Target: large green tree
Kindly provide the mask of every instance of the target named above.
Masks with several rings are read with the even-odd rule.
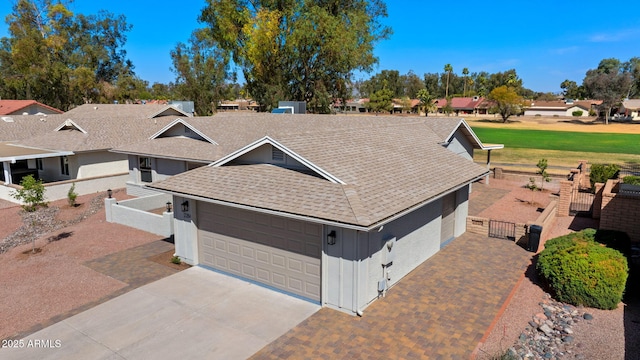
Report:
[[[491,112],[500,114],[502,119],[505,124],[511,115],[519,114],[522,110],[523,106],[523,99],[518,94],[514,88],[503,85],[492,90],[487,98],[494,102],[494,106],[490,110]]]
[[[218,48],[208,32],[203,30],[197,30],[192,33],[188,46],[180,42],[170,54],[173,64],[172,70],[176,73],[177,77],[175,84],[175,94],[181,98],[194,101],[195,112],[199,115],[211,115],[216,107],[217,102],[224,99],[227,91],[233,89],[228,86],[226,82],[232,78],[229,69],[229,57],[225,52]]]
[[[432,110],[435,106],[434,102],[435,98],[425,89],[420,89],[417,94],[417,98],[420,100],[420,104],[421,108],[425,111],[425,116],[428,116],[429,111],[433,111]]]
[[[629,93],[633,82],[631,74],[619,60],[613,58],[609,58],[601,61],[596,69],[588,70],[583,81],[583,85],[587,94],[592,98],[603,101],[600,107],[604,112],[604,118],[605,124],[608,124],[611,111],[613,107],[618,105]]]
[[[208,25],[213,40],[232,57],[235,64],[242,68],[249,92],[267,109],[274,107],[278,100],[308,101],[307,109],[316,112],[329,112],[331,103],[335,98],[343,99],[348,97],[349,83],[355,70],[370,72],[377,60],[373,53],[373,46],[379,41],[389,37],[391,29],[381,24],[380,20],[387,16],[386,6],[382,0],[350,0],[346,1],[330,0],[288,0],[278,1],[256,0],[208,0],[199,19]]]
[[[105,96],[121,77],[134,77],[132,64],[126,57],[126,53],[123,48],[126,38],[125,34],[130,28],[124,16],[116,16],[104,11],[94,15],[73,14],[65,5],[72,1],[34,0],[19,0],[14,3],[11,14],[6,18],[10,36],[0,39],[0,94],[3,98],[24,99],[34,99],[64,110],[76,104],[101,101],[110,98]]]

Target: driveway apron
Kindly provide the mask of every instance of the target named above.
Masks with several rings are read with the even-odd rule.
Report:
[[[194,267],[141,287],[77,315],[64,320],[22,339],[22,347],[0,350],[1,359],[164,359],[173,358],[196,359],[245,359],[298,324],[319,309],[318,305],[270,290],[254,284],[198,267]]]

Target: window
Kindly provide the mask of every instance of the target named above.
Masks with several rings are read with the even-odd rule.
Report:
[[[69,157],[65,156],[60,157],[61,174],[64,175],[69,176],[69,165],[68,158]]]
[[[36,166],[37,170],[38,170],[42,171],[43,169],[43,162],[41,158],[37,158],[36,161]]]
[[[139,162],[140,178],[141,182],[152,182],[151,159],[152,158],[146,157],[141,157],[139,158]]]

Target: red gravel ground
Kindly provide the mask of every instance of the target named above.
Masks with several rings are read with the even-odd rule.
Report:
[[[46,235],[36,241],[36,246],[42,250],[35,254],[31,254],[32,244],[26,244],[12,249],[0,256],[0,318],[2,322],[0,329],[0,340],[23,332],[56,316],[97,300],[128,285],[88,268],[83,263],[106,255],[161,239],[159,236],[120,225],[106,222],[103,206],[97,213],[88,217],[79,223]],[[0,236],[5,237],[21,225],[20,207],[0,208]],[[58,218],[68,220],[82,213],[95,195],[87,195],[78,197],[79,207],[69,207],[65,200],[52,203],[50,206],[58,206],[60,210]],[[118,192],[115,197],[121,200],[127,196],[122,192]],[[52,236],[59,236],[59,240],[50,242],[46,239]]]

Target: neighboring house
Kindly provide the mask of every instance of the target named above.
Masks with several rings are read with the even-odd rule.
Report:
[[[484,146],[463,119],[436,119],[424,117],[295,115],[285,117],[269,114],[219,114],[206,118],[176,118],[145,141],[116,148],[112,152],[129,155],[130,174],[128,189],[138,193],[144,189],[173,194],[176,254],[186,261],[235,275],[352,314],[358,313],[417,266],[436,253],[451,240],[465,232],[471,183],[489,174],[487,170],[473,163],[473,149],[492,150],[503,146]]]
[[[336,113],[353,114],[360,114],[369,112],[366,105],[369,101],[369,98],[363,98],[361,99],[355,99],[347,100],[343,106],[340,100],[334,101],[333,108]]]
[[[59,114],[63,113],[63,111],[38,102],[34,100],[0,100],[0,115],[26,115],[55,114]]]
[[[532,101],[525,110],[524,115],[527,116],[573,116],[573,111],[582,111],[582,117],[589,117],[589,110],[596,109],[594,108],[602,102],[600,101],[584,100],[576,101],[568,99],[567,100],[549,101]]]
[[[110,149],[132,142],[140,141],[147,138],[167,124],[177,116],[188,117],[186,113],[167,105],[139,105],[89,104],[77,107],[63,114],[45,116],[13,117],[12,121],[0,123],[0,128],[11,128],[14,124],[26,129],[32,129],[31,136],[17,136],[18,127],[12,131],[13,138],[2,139],[12,143],[5,142],[0,149],[0,159],[3,163],[2,179],[5,185],[18,184],[23,176],[31,174],[47,183],[55,183],[68,181],[121,176],[123,181],[117,187],[123,186],[129,167],[127,156],[110,152]],[[84,183],[83,192],[95,192],[106,188],[92,189]],[[7,199],[8,191],[2,190],[0,196]],[[60,194],[52,194],[51,199],[59,198]]]
[[[489,102],[485,98],[477,96],[472,97],[457,97],[451,98],[451,107],[456,116],[461,115],[466,115],[487,114],[490,106]],[[438,113],[444,113],[444,108],[448,105],[448,100],[443,98],[444,99],[437,99],[433,102],[436,104]]]
[[[623,115],[631,120],[640,120],[640,99],[627,99],[623,100],[621,112]]]

